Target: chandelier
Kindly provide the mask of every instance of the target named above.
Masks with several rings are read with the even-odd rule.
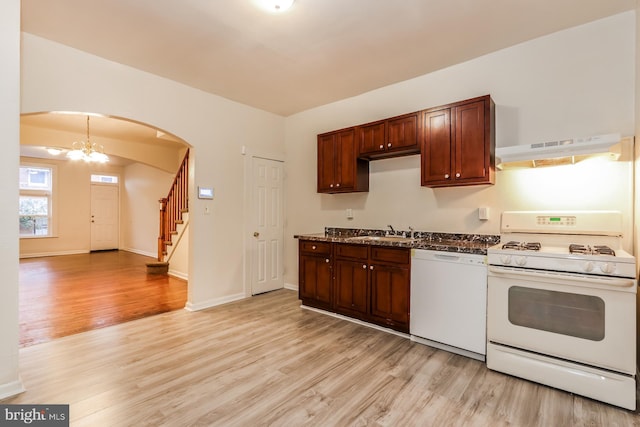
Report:
[[[72,150],[67,153],[67,157],[73,160],[83,160],[86,162],[92,162],[105,163],[109,161],[109,157],[104,152],[104,148],[102,145],[90,142],[89,129],[89,116],[87,116],[87,138],[86,142],[82,141],[72,143]]]

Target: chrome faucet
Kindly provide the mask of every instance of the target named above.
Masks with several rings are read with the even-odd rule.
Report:
[[[395,235],[396,233],[396,232],[392,226],[393,225],[389,225],[386,227],[389,227],[391,231],[391,233]],[[387,232],[387,236],[389,233],[390,232]]]
[[[410,234],[410,238],[413,239],[415,237],[414,232],[414,228],[410,226],[407,228],[409,228]]]

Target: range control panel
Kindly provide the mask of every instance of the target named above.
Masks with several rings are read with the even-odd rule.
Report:
[[[503,211],[501,218],[501,233],[513,233],[517,232],[525,233],[568,234],[622,236],[622,214],[618,211]]]
[[[537,216],[537,224],[541,226],[548,226],[571,227],[576,227],[576,216]]]

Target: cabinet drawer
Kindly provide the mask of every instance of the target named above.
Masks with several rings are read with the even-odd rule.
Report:
[[[397,264],[410,264],[410,249],[404,248],[399,248],[376,246],[371,246],[371,260],[374,262],[385,262]]]
[[[312,241],[304,240],[300,240],[299,245],[299,249],[301,253],[314,254],[330,256],[331,243],[327,242]]]
[[[335,244],[335,257],[358,259],[366,261],[368,257],[368,246],[362,245],[340,244]]]

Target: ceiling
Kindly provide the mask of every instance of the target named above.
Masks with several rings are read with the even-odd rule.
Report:
[[[257,7],[254,0],[22,0],[22,30],[27,32],[248,105],[285,116],[418,76],[547,34],[635,8],[635,0],[297,0],[289,11],[278,14],[268,13]]]

